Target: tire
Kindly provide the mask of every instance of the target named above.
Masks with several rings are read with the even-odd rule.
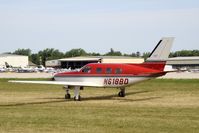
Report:
[[[70,99],[71,97],[71,95],[69,94],[65,94],[65,99]]]
[[[121,91],[118,93],[119,98],[120,97],[125,97],[125,93]]]
[[[74,101],[81,101],[81,96],[79,94],[78,98],[77,100],[74,96]]]
[[[120,98],[122,94],[121,93],[120,91],[118,94],[118,95]]]
[[[125,93],[123,91],[121,94],[121,97],[125,97]]]

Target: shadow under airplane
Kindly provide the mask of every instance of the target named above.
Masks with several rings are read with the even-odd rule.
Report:
[[[137,101],[145,101],[149,100],[158,99],[162,97],[151,97],[136,99],[130,99],[122,98],[118,98],[118,95],[107,95],[105,96],[89,97],[82,98],[85,100],[83,101],[98,100],[121,100],[125,102],[126,101],[136,102]],[[59,103],[68,101],[72,101],[71,100],[67,100],[63,98],[57,97],[51,97],[47,98],[41,98],[44,99],[48,99],[51,101],[44,101],[36,102],[32,102],[16,103],[6,104],[0,105],[0,107],[7,107],[18,106],[33,105],[43,104],[54,103]],[[128,95],[132,95],[134,94],[147,93],[151,91],[138,91],[136,92],[130,92],[125,94]],[[117,99],[112,99],[115,98]]]

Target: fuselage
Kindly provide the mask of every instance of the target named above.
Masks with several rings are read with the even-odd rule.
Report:
[[[163,71],[165,63],[164,62],[161,62],[157,63],[151,63],[131,64],[122,64],[94,63],[88,64],[78,71],[76,72],[69,72],[59,73],[54,76],[55,81],[64,81],[73,82],[84,83],[82,82],[92,84],[88,86],[103,87],[124,87],[129,86],[138,82],[161,76],[165,74]]]

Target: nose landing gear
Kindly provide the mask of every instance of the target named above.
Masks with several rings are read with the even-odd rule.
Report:
[[[74,95],[74,101],[81,101],[81,97],[79,93],[80,87],[79,86],[75,86],[74,89],[74,93],[75,97]]]

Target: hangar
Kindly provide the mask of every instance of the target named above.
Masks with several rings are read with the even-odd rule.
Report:
[[[5,68],[7,64],[8,65],[14,67],[27,67],[29,63],[28,58],[28,56],[19,55],[9,54],[0,54],[0,66],[5,66]]]
[[[140,63],[144,62],[144,59],[142,58],[138,58],[122,56],[82,56],[78,57],[64,58],[63,59],[53,60],[46,61],[46,67],[50,67],[63,68],[72,68],[70,69],[80,68],[89,63]]]
[[[61,68],[61,60],[60,62],[58,58],[57,60],[49,60],[45,62],[45,66],[47,67],[60,68]]]
[[[190,69],[199,69],[199,56],[193,56],[191,57],[178,57],[170,58],[167,60],[167,64],[170,65],[172,65],[173,68],[179,69],[183,68]]]

